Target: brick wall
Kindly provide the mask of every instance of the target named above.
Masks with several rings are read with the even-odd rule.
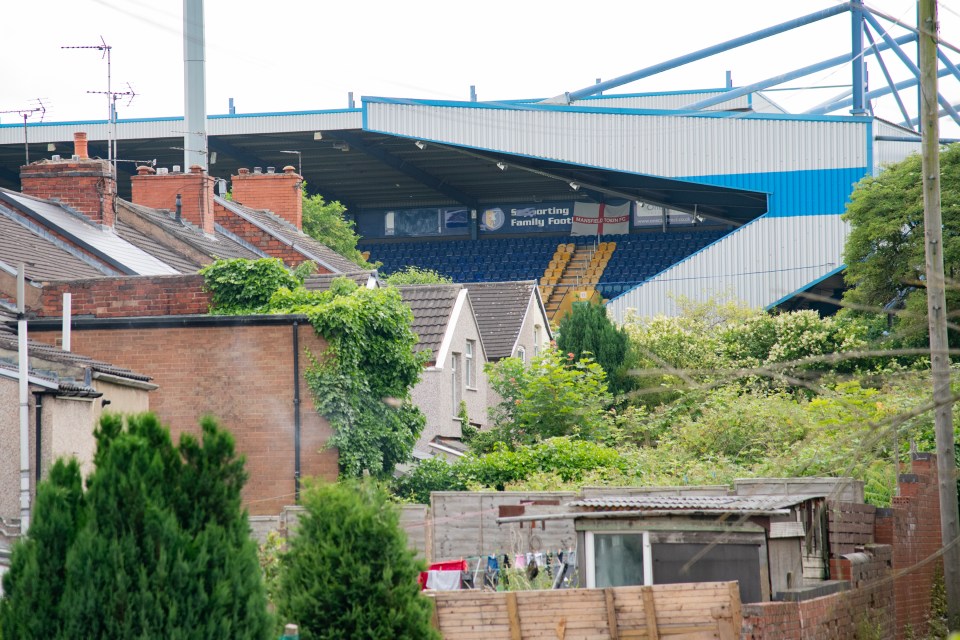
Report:
[[[271,257],[280,258],[287,265],[293,267],[305,262],[308,258],[289,245],[280,241],[275,237],[230,211],[219,205],[215,205],[216,222],[232,233],[253,245]],[[331,273],[321,265],[317,265],[317,273]]]
[[[156,174],[151,167],[141,166],[138,170],[138,175],[131,177],[131,198],[134,203],[148,207],[175,211],[177,194],[181,195],[181,214],[184,219],[200,228],[206,233],[211,235],[215,232],[214,221],[214,178],[203,172],[200,166],[192,166],[189,173],[178,173]]]
[[[919,638],[926,634],[931,602],[931,588],[938,568],[942,570],[942,560],[936,554],[941,548],[940,514],[937,481],[936,456],[920,452],[912,457],[912,473],[901,474],[898,485],[901,494],[893,498],[892,509],[878,510],[875,536],[878,542],[886,542],[893,546],[893,567],[895,571],[896,621],[898,638],[906,637],[908,625]]]
[[[95,223],[110,227],[115,224],[116,216],[115,206],[116,184],[109,165],[106,161],[87,158],[76,160],[42,160],[23,167],[20,173],[22,193],[42,199],[56,199],[89,218]]]
[[[282,173],[266,174],[251,174],[248,169],[240,169],[237,175],[231,176],[231,185],[232,195],[235,201],[245,206],[256,209],[267,209],[294,225],[298,229],[302,229],[302,196],[300,188],[301,179],[293,166],[285,166]]]
[[[151,375],[160,388],[150,394],[151,411],[155,411],[177,439],[181,433],[199,434],[199,417],[210,413],[234,434],[238,451],[246,457],[246,467],[250,477],[243,492],[245,505],[252,515],[278,514],[284,505],[294,504],[294,406],[292,322],[251,325],[235,319],[217,319],[203,326],[136,328],[98,329],[73,328],[73,348],[80,353]],[[302,374],[309,363],[303,352],[321,353],[326,345],[305,322],[297,328],[301,351],[299,384],[301,403],[301,474],[306,477],[314,476],[336,480],[338,459],[335,450],[322,450],[332,434],[328,423],[317,414]],[[55,344],[59,331],[32,331],[31,338]]]
[[[858,637],[858,632],[871,628],[884,638],[892,637],[894,626],[894,588],[890,579],[892,550],[886,545],[869,545],[864,551],[830,561],[833,570],[850,582],[850,590],[830,595],[797,602],[774,602],[747,604],[742,607],[744,617],[741,638],[745,640],[845,640]]]
[[[191,275],[114,277],[44,283],[36,315],[43,317],[62,317],[62,295],[68,292],[72,294],[72,315],[77,316],[93,316],[99,318],[199,314],[207,314],[211,303],[211,294],[203,290],[203,277],[196,274]]]

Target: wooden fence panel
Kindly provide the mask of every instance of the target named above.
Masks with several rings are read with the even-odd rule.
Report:
[[[455,640],[733,640],[739,638],[743,618],[737,582],[720,582],[612,588],[506,592],[439,592],[431,595],[436,603],[435,623],[445,639]]]

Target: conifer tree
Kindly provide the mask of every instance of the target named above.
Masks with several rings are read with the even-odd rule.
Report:
[[[399,525],[399,515],[383,490],[371,482],[355,480],[311,487],[303,495],[304,513],[286,554],[282,556],[277,609],[284,621],[299,624],[301,640],[439,640],[439,634],[431,625],[432,603],[418,592],[417,576],[420,566],[409,549]]]
[[[208,418],[202,420],[202,441],[185,434],[178,449],[154,414],[129,417],[125,429],[119,416],[104,416],[96,433],[95,471],[88,477],[86,494],[79,493],[79,472],[68,464],[40,492],[47,502],[38,499],[35,520],[26,542],[15,547],[13,565],[5,583],[9,600],[0,612],[5,634],[12,624],[43,617],[49,620],[50,634],[11,637],[131,639],[135,638],[267,638],[272,627],[256,553],[240,503],[240,491],[246,478],[242,461],[235,456],[232,437]],[[59,562],[59,570],[29,571],[34,564]],[[44,532],[57,522],[64,537],[58,542]],[[32,593],[61,595],[49,605],[31,597]],[[62,512],[75,503],[78,507],[72,518]]]
[[[591,303],[574,304],[570,313],[561,320],[556,341],[558,349],[562,352],[574,354],[574,358],[579,361],[586,353],[605,370],[610,391],[615,394],[623,393],[632,389],[632,381],[626,372],[626,363],[628,352],[628,339],[625,331],[621,328],[616,327],[610,319],[604,306]]]

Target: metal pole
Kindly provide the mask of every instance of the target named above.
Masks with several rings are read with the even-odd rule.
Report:
[[[960,617],[960,548],[957,544],[960,534],[958,526],[958,501],[950,380],[950,365],[947,327],[944,267],[942,247],[942,225],[940,188],[937,53],[938,22],[936,0],[920,0],[920,55],[922,123],[922,159],[927,297],[935,421],[936,444],[942,543],[944,547],[943,560],[949,626],[955,629]]]
[[[852,35],[851,48],[852,72],[853,106],[852,104],[851,115],[866,115],[864,95],[864,70],[865,72],[863,41],[863,31],[864,17],[862,0],[853,0],[853,7],[851,13]]]
[[[18,270],[17,283],[18,348],[19,390],[19,427],[20,449],[20,504],[21,534],[26,534],[29,527],[30,517],[30,469],[29,446],[29,418],[28,353],[26,311],[25,300],[25,266],[21,263]]]
[[[23,113],[24,129],[25,156],[25,164],[29,165],[29,157],[28,134],[28,130],[27,125],[28,113]]]
[[[203,0],[183,0],[184,75],[185,122],[184,147],[184,173],[189,172],[189,168],[194,165],[200,165],[204,171],[208,170],[205,93],[205,52],[204,7]]]

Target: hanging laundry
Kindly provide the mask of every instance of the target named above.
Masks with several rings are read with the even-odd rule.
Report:
[[[484,575],[484,589],[488,588],[492,590],[496,590],[499,583],[499,564],[496,556],[492,555],[487,557],[487,566]]]
[[[516,554],[514,562],[514,566],[518,569],[524,569],[527,565],[527,560],[525,554]]]
[[[528,580],[532,581],[536,578],[539,573],[539,569],[538,564],[535,557],[528,564],[526,570],[526,575]]]
[[[445,591],[460,590],[461,586],[462,575],[462,571],[427,571],[428,575],[425,588],[440,591]]]

